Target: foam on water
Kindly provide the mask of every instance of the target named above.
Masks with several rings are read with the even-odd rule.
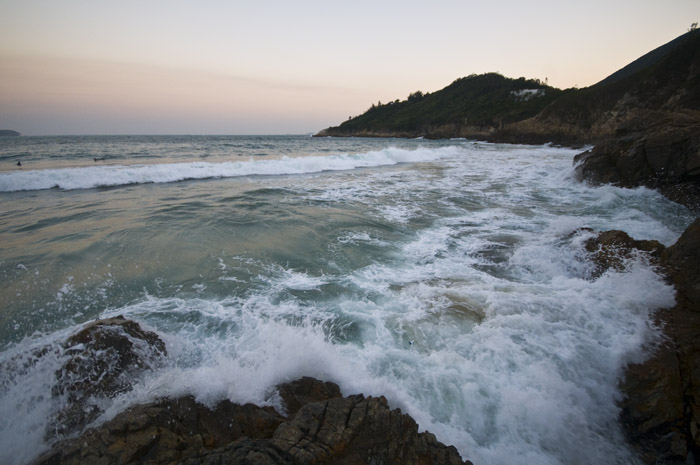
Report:
[[[593,233],[578,228],[623,229],[635,237],[673,243],[690,219],[657,194],[645,189],[625,190],[612,187],[588,187],[571,180],[572,151],[547,147],[534,148],[467,143],[447,149],[385,150],[366,155],[271,161],[273,169],[324,170],[383,165],[401,161],[419,161],[402,169],[336,173],[329,178],[279,180],[275,187],[300,197],[299,203],[346,209],[342,222],[317,225],[332,231],[327,256],[319,257],[317,269],[244,256],[213,255],[215,275],[187,286],[190,293],[172,296],[145,295],[101,312],[101,317],[124,315],[157,332],[165,341],[169,352],[163,363],[134,381],[134,391],[104,402],[103,422],[132,404],[166,396],[192,394],[209,405],[223,399],[281,407],[273,386],[306,375],[339,383],[344,394],[385,395],[392,408],[401,408],[444,443],[455,445],[465,459],[486,465],[513,463],[513,458],[536,464],[623,464],[637,461],[624,444],[618,421],[619,381],[627,363],[645,358],[644,348],[659,337],[650,317],[654,310],[674,304],[674,292],[642,257],[631,259],[625,271],[610,271],[594,278],[582,244]],[[23,464],[46,446],[41,439],[50,413],[60,410],[60,399],[50,398],[53,372],[66,360],[59,343],[81,325],[70,322],[58,332],[31,336],[0,354],[5,373],[0,386],[0,462]],[[239,285],[243,275],[232,276],[238,267],[250,267],[252,278],[243,289],[224,297],[206,294],[214,281]],[[344,267],[343,254],[374,253],[357,267]],[[56,299],[67,299],[81,290],[76,279],[67,282]],[[36,356],[34,348],[50,346],[46,356]],[[261,175],[263,163],[244,165]]]
[[[57,188],[67,190],[149,183],[168,183],[186,180],[235,177],[261,175],[265,176],[314,173],[393,165],[399,163],[430,161],[455,154],[455,147],[446,147],[441,149],[425,150],[411,150],[392,148],[360,154],[344,154],[323,156],[291,157],[284,156],[274,160],[252,160],[245,162],[233,162],[211,163],[205,162],[183,163],[168,163],[145,165],[122,165],[0,172],[0,192],[8,192]]]

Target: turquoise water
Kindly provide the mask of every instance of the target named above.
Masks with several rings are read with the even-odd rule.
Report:
[[[305,137],[103,136],[0,138],[0,363],[29,360],[30,369],[0,371],[0,462],[22,464],[48,446],[42,437],[50,414],[60,410],[62,399],[50,397],[55,371],[66,357],[58,344],[88,320],[121,314],[160,334],[170,353],[161,364],[135,381],[132,393],[113,399],[93,399],[106,410],[99,423],[131,404],[166,395],[193,394],[204,403],[223,399],[276,406],[269,392],[276,383],[307,375],[337,382],[345,394],[386,395],[391,405],[411,414],[419,424],[478,464],[510,463],[515,455],[536,464],[634,463],[616,423],[617,383],[627,362],[643,358],[642,345],[658,336],[648,315],[657,308],[673,304],[673,291],[642,258],[629,264],[628,270],[593,278],[581,244],[591,233],[578,228],[621,229],[638,239],[656,239],[670,246],[693,218],[687,210],[646,189],[593,188],[572,180],[574,150],[542,146],[534,147],[478,143],[463,140],[323,139]],[[50,345],[56,355],[36,360],[32,350]]]

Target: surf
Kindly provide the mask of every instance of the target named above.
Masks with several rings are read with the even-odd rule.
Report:
[[[394,165],[400,163],[409,163],[433,161],[459,153],[461,148],[454,146],[432,149],[422,148],[411,150],[396,148],[388,148],[377,151],[355,154],[339,154],[324,156],[291,157],[283,156],[278,159],[212,163],[208,162],[196,162],[120,165],[0,172],[0,192],[12,192],[30,190],[60,189],[64,190],[85,189],[153,183],[167,183],[218,178],[229,178],[249,176],[269,176],[310,174],[331,171],[340,171]]]

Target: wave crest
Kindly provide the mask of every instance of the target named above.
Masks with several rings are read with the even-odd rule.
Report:
[[[124,185],[150,183],[167,183],[198,179],[225,178],[261,175],[265,176],[306,174],[393,165],[403,163],[432,161],[459,153],[459,147],[444,147],[433,149],[406,150],[392,147],[378,151],[356,154],[340,154],[325,156],[287,157],[271,160],[252,160],[244,162],[225,162],[219,163],[199,162],[170,163],[142,165],[116,165],[21,171],[0,173],[0,192],[9,192],[58,188],[65,190],[120,186]]]

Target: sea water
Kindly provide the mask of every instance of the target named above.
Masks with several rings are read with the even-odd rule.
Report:
[[[582,244],[597,231],[620,228],[634,237],[672,244],[693,218],[687,210],[650,190],[587,186],[573,179],[573,157],[578,151],[564,148],[491,144],[465,140],[336,139],[301,136],[247,137],[103,136],[0,138],[0,463],[25,464],[51,445],[44,440],[48,419],[64,406],[51,394],[56,371],[68,359],[60,343],[92,319],[122,315],[157,333],[165,342],[169,354],[133,382],[133,391],[111,399],[97,399],[105,412],[95,423],[103,422],[129,406],[161,397],[191,394],[208,405],[223,399],[281,407],[272,387],[305,375],[338,383],[344,394],[386,395],[391,408],[398,408],[477,465],[505,464],[517,461],[541,464],[635,464],[618,424],[619,383],[627,363],[642,360],[659,335],[650,318],[655,310],[674,304],[674,291],[642,256],[630,261],[624,270],[595,275]]]

